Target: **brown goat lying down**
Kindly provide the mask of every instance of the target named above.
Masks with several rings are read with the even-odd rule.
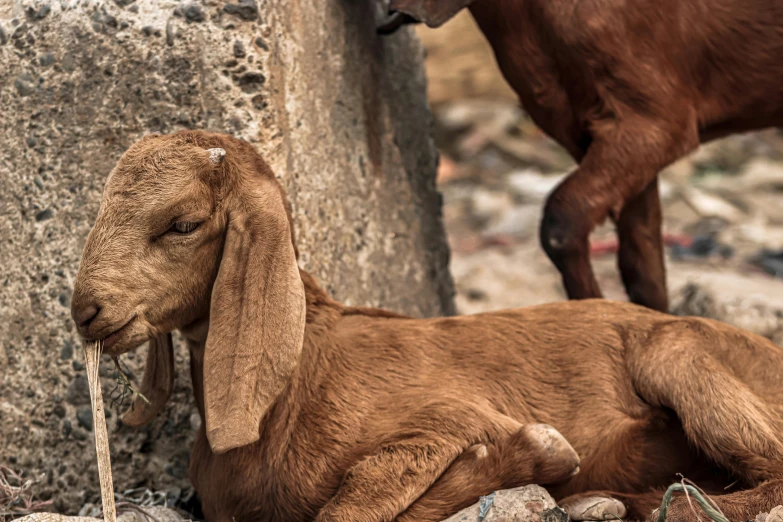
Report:
[[[391,0],[392,20],[378,30],[391,33],[403,22],[420,21],[436,28],[467,6],[495,53],[500,70],[535,123],[569,152],[580,166],[548,197],[540,230],[541,245],[560,272],[569,299],[602,297],[589,260],[589,233],[608,217],[616,222],[619,242],[618,265],[630,301],[661,311],[668,311],[657,172],[695,149],[700,143],[734,133],[783,124],[783,0],[592,0]]]
[[[573,301],[464,317],[413,319],[376,309],[343,306],[330,298],[307,273],[299,269],[290,214],[282,187],[249,143],[221,134],[185,130],[174,135],[149,135],[128,149],[108,178],[96,224],[87,239],[73,297],[72,314],[84,339],[104,339],[107,354],[123,354],[152,339],[142,390],[153,404],[140,403],[124,418],[128,424],[142,425],[160,411],[171,393],[173,374],[170,332],[178,328],[189,342],[193,386],[202,422],[192,454],[190,473],[209,521],[315,521],[324,522],[438,521],[495,490],[533,483],[545,484],[557,499],[598,490],[624,501],[631,519],[645,519],[679,471],[714,492],[736,481],[735,492],[714,498],[732,520],[746,520],[783,502],[783,351],[765,339],[715,321],[667,316],[633,304],[595,300]],[[693,516],[682,497],[674,503],[669,520],[691,520]]]

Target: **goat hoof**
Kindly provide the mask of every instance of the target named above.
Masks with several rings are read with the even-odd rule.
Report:
[[[549,485],[569,479],[579,472],[580,458],[575,450],[562,434],[553,427],[545,424],[531,424],[523,427],[525,433],[541,451],[539,458],[545,463],[545,467],[550,471],[539,479],[546,480]]]
[[[572,521],[601,521],[615,519],[621,519],[625,517],[627,513],[625,505],[618,500],[609,497],[591,496],[574,498],[573,500],[567,499],[560,503],[560,507],[566,512]]]

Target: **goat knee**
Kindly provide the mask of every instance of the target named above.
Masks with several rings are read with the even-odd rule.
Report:
[[[569,197],[563,198],[564,187],[559,187],[547,201],[540,227],[540,238],[542,247],[561,275],[565,289],[569,299],[577,299],[600,298],[602,295],[590,264],[588,238],[595,223],[593,213]]]
[[[587,242],[590,230],[587,216],[583,214],[574,206],[553,197],[550,197],[546,203],[539,231],[541,245],[552,262],[560,268],[566,257],[583,254],[587,255]]]

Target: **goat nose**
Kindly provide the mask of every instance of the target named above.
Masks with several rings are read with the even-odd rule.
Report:
[[[80,330],[86,329],[99,313],[101,308],[94,304],[89,304],[78,308],[74,308],[72,316],[75,323]]]

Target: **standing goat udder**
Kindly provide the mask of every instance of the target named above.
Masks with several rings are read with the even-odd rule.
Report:
[[[95,226],[87,239],[72,301],[72,315],[83,338],[103,341],[105,352],[116,356],[151,341],[141,391],[149,403],[138,402],[123,420],[133,426],[145,424],[164,408],[175,379],[170,333],[177,328],[187,340],[195,398],[202,421],[191,456],[190,473],[208,521],[437,522],[495,491],[534,483],[545,486],[563,505],[584,513],[585,498],[615,498],[622,501],[628,519],[644,519],[661,500],[663,490],[682,473],[714,492],[735,481],[737,491],[714,498],[730,519],[745,519],[783,503],[783,380],[783,351],[767,340],[717,322],[693,318],[674,318],[631,304],[599,300],[573,301],[464,317],[414,319],[377,309],[344,306],[331,299],[308,273],[298,268],[291,216],[284,192],[265,162],[247,142],[225,135],[186,130],[172,135],[151,135],[132,145],[109,176]],[[695,521],[685,499],[675,499],[669,511],[669,521]]]
[[[661,311],[669,311],[663,250],[661,209],[657,179],[659,171],[697,148],[700,143],[734,133],[783,125],[783,59],[783,3],[779,0],[667,0],[629,2],[564,0],[390,0],[391,20],[420,21],[437,28],[466,6],[493,49],[501,72],[534,122],[569,152],[580,165],[549,195],[540,229],[541,245],[561,275],[569,299],[602,297],[590,263],[589,234],[608,217],[616,223],[619,242],[618,267],[630,301]],[[394,31],[399,25],[387,23],[381,27],[383,35]]]

